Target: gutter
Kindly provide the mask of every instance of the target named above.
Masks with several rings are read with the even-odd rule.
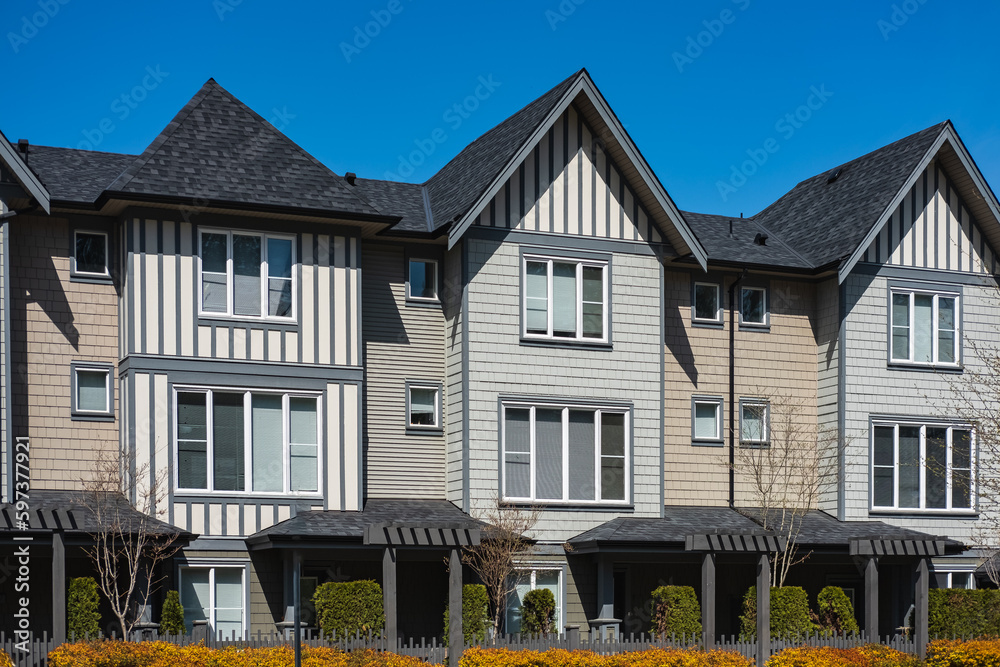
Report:
[[[737,326],[736,309],[736,289],[742,282],[747,274],[747,269],[745,266],[738,278],[729,285],[730,318],[729,323],[729,428],[729,508],[735,510],[735,447],[736,425],[735,419],[737,407],[735,400],[735,334]]]

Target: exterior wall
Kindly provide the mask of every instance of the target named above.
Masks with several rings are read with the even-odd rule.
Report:
[[[840,360],[839,331],[840,327],[839,300],[840,289],[836,278],[831,278],[816,285],[817,381],[818,423],[819,429],[827,433],[839,432],[839,398]],[[836,440],[828,443],[819,452],[820,459],[821,481],[819,492],[819,508],[835,515],[838,507],[838,473],[840,448]]]
[[[115,406],[115,418],[110,421],[78,421],[71,419],[71,362],[80,361],[115,365],[117,360],[116,285],[75,282],[70,279],[71,226],[65,218],[18,216],[18,223],[10,225],[11,321],[13,374],[12,383],[15,436],[30,437],[32,489],[80,490],[81,481],[91,477],[96,453],[115,451],[120,407]],[[111,383],[116,386],[117,373],[111,371]],[[114,386],[114,396],[120,396],[119,388]],[[80,228],[91,228],[84,221]]]
[[[665,243],[663,238],[625,180],[614,161],[604,151],[600,139],[595,136],[572,105],[556,122],[522,163],[497,195],[478,217],[475,225],[490,227],[500,227],[528,231],[654,243]]]
[[[773,436],[779,427],[782,413],[808,424],[816,423],[817,344],[814,332],[816,289],[813,283],[749,275],[743,284],[768,287],[770,319],[768,331],[738,326],[735,336],[735,389],[737,405],[729,405],[729,328],[731,324],[727,287],[737,278],[736,274],[700,274],[669,270],[666,275],[665,450],[665,505],[728,505],[729,447],[729,411],[736,409],[735,427],[739,432],[739,398],[770,398]],[[692,444],[692,398],[696,396],[720,397],[723,401],[723,442],[717,445]],[[724,310],[722,326],[710,327],[692,324],[692,282],[718,282]],[[753,506],[760,504],[740,459],[742,449],[736,453],[736,505]],[[812,431],[799,437],[812,437]]]
[[[587,506],[563,510],[551,506],[545,509],[535,531],[540,540],[559,542],[620,515],[655,517],[662,515],[660,476],[662,451],[659,446],[662,416],[660,398],[660,262],[655,256],[615,252],[611,257],[610,277],[612,346],[607,349],[590,349],[564,344],[521,344],[519,286],[521,282],[519,244],[477,237],[474,229],[467,233],[469,278],[468,287],[468,385],[470,480],[471,507],[474,512],[493,503],[499,487],[499,398],[506,396],[550,397],[581,400],[630,402],[632,406],[631,492],[634,508]],[[546,251],[558,255],[558,246]]]
[[[8,271],[8,237],[9,223],[5,219],[0,225],[0,503],[7,502],[13,496],[9,487],[10,480],[9,473],[12,469],[8,453],[13,445],[8,418],[7,401],[9,395],[7,377],[10,367],[8,334],[10,322],[7,310],[9,303],[6,292],[9,286]],[[0,199],[0,214],[6,213],[7,208],[5,202]]]
[[[366,456],[365,461],[366,497],[425,498],[443,498],[445,494],[445,436],[443,430],[420,432],[407,429],[406,398],[406,380],[443,384],[445,377],[445,337],[444,314],[440,304],[408,304],[406,298],[406,254],[402,245],[375,245],[366,243],[363,252],[364,279],[363,288],[363,334],[365,377]],[[442,412],[449,409],[442,390]]]
[[[464,250],[467,242],[463,240],[445,255],[445,285],[450,287],[443,292],[443,306],[445,322],[445,348],[446,380],[445,384],[446,498],[466,511],[469,511],[467,489],[465,482],[466,454],[463,414],[467,406],[465,390],[465,334],[464,327],[467,320],[465,316],[464,295],[467,288],[463,281]]]

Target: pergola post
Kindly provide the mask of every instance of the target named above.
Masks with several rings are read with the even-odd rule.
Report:
[[[293,580],[292,584],[293,596],[293,621],[294,627],[293,631],[294,651],[294,667],[301,667],[302,661],[302,655],[301,602],[301,577],[302,563],[301,554],[298,550],[293,553]]]
[[[926,650],[929,639],[928,614],[928,601],[929,579],[929,558],[922,558],[917,562],[916,573],[914,633],[917,651],[920,659],[924,659],[926,655]]]
[[[770,565],[768,553],[762,553],[759,557],[757,567],[757,579],[756,583],[757,595],[757,646],[756,659],[758,667],[763,667],[770,657]]]
[[[65,545],[61,532],[56,531],[52,535],[52,575],[51,579],[52,599],[52,626],[53,638],[57,646],[67,640],[66,579]]]
[[[701,579],[701,588],[702,598],[701,602],[702,616],[702,635],[705,649],[710,650],[714,647],[716,636],[716,570],[715,555],[711,553],[705,553],[702,560]]]
[[[864,602],[866,638],[867,642],[877,643],[879,639],[879,578],[877,557],[872,556],[867,559],[865,570],[865,598]]]
[[[449,634],[448,661],[450,665],[457,666],[464,651],[463,612],[462,597],[463,587],[462,566],[459,549],[454,547],[450,550],[449,565]]]
[[[386,639],[389,645],[390,650],[395,651],[398,645],[397,583],[396,552],[393,547],[387,546],[383,549],[383,583],[382,588],[385,619]]]

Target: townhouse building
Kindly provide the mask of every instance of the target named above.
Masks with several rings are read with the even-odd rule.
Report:
[[[120,458],[134,500],[157,488],[156,529],[181,535],[182,548],[160,573],[181,595],[187,619],[227,636],[315,623],[308,597],[322,582],[372,578],[383,583],[389,637],[438,636],[445,605],[473,574],[459,565],[460,552],[484,537],[478,517],[498,502],[541,511],[504,617],[507,631],[519,629],[518,600],[530,588],[551,588],[557,600],[558,626],[648,631],[650,591],[665,582],[698,588],[707,633],[733,634],[743,594],[788,536],[768,527],[748,458],[778,446],[779,435],[807,445],[805,465],[778,472],[783,487],[812,489],[797,537],[806,559],[786,581],[815,592],[828,583],[848,588],[867,631],[884,635],[907,623],[926,629],[926,587],[974,585],[976,525],[986,511],[977,501],[975,428],[954,411],[955,380],[981,364],[969,342],[992,343],[1000,206],[950,123],[943,123],[807,180],[756,216],[740,219],[680,211],[587,73],[581,70],[485,133],[422,185],[336,175],[211,79],[138,157],[1,142],[2,198],[3,507],[0,540],[11,546],[17,525],[16,443],[30,442],[30,530],[51,561],[52,589],[31,604],[64,633],[65,578],[90,572],[81,549],[93,529],[78,498],[99,454]]]

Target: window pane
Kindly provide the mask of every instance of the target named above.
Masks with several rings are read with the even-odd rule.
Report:
[[[561,499],[563,495],[562,468],[562,410],[536,408],[536,439],[535,446],[537,459],[536,468],[536,497],[540,499]]]
[[[261,285],[261,238],[256,236],[233,235],[234,288],[234,315],[260,316]]]
[[[437,298],[436,289],[436,263],[427,261],[417,260],[410,260],[408,272],[409,274],[409,296],[417,298],[433,299]]]
[[[198,620],[208,620],[211,600],[210,595],[210,568],[186,568],[181,570],[181,577],[180,600],[184,610],[184,620],[188,634],[192,631],[193,621]]]
[[[201,251],[201,258],[202,270],[207,272],[227,274],[227,235],[215,233],[204,233],[201,237],[202,246]]]
[[[972,588],[971,582],[972,580],[972,573],[966,572],[955,572],[951,574],[951,587],[958,589],[968,589]]]
[[[521,607],[524,597],[531,589],[531,581],[530,572],[524,571],[517,572],[516,582],[514,588],[508,595],[506,607],[505,632],[509,634],[515,634],[520,632],[521,620]]]
[[[290,397],[289,401],[290,411],[290,442],[296,444],[318,444],[317,421],[317,402],[315,398],[297,397]]]
[[[715,285],[696,284],[694,289],[695,303],[695,317],[699,319],[704,319],[717,320],[719,313],[719,288]]]
[[[307,492],[313,492],[318,491],[318,445],[290,444],[290,487],[292,491]]]
[[[410,387],[410,424],[417,426],[435,426],[437,421],[436,406],[437,389],[433,388],[428,388]]]
[[[288,239],[282,239],[268,238],[267,243],[268,276],[271,278],[281,278],[290,279],[292,268],[292,242]]]
[[[216,614],[215,628],[219,637],[230,638],[234,636],[238,638],[243,636],[242,619],[243,601],[242,570],[233,568],[216,568],[215,572]]]
[[[506,450],[505,467],[505,496],[510,497],[524,498],[530,496],[530,411],[526,409],[518,409],[506,408],[505,413],[505,446]]]
[[[718,424],[718,417],[720,405],[717,403],[695,403],[695,438],[702,439],[719,439]]]
[[[742,291],[742,302],[741,311],[744,323],[765,324],[765,316],[764,290],[743,288]]]
[[[874,427],[874,451],[873,453],[874,465],[879,466],[894,466],[894,429],[891,427]]]
[[[878,467],[874,469],[874,481],[873,502],[876,507],[893,507],[893,468]]]
[[[107,275],[107,237],[101,234],[76,233],[75,262],[77,272]]]
[[[914,294],[914,356],[913,361],[930,363],[932,360],[933,303],[933,296],[924,294]]]
[[[624,459],[620,458],[602,457],[602,463],[601,478],[602,500],[625,500],[625,486]]]
[[[203,299],[202,309],[207,312],[218,312],[225,313],[227,310],[227,279],[225,274],[215,274],[203,273],[202,279]]]
[[[583,267],[583,337],[600,339],[604,337],[603,326],[604,315],[603,294],[603,279],[604,269],[599,267]]]
[[[108,400],[108,391],[107,384],[109,380],[109,371],[78,370],[76,374],[77,378],[77,409],[86,411],[105,412],[109,411]]]
[[[953,444],[953,454],[952,463],[954,468],[969,469],[971,465],[971,431],[959,429],[954,429],[952,434]]]
[[[764,442],[767,436],[766,431],[766,406],[762,404],[743,404],[741,407],[741,440],[749,442]]]
[[[944,363],[955,363],[955,358],[955,298],[938,297],[938,361]]]
[[[971,500],[971,472],[968,470],[953,470],[952,487],[952,507],[955,509],[968,509],[972,507]]]
[[[207,488],[207,442],[206,393],[177,393],[178,469],[178,484],[180,488],[189,488],[202,489]]]
[[[276,317],[291,317],[292,313],[292,281],[289,279],[272,279],[268,280],[268,315]]]
[[[947,451],[947,428],[938,428],[926,427],[926,470],[925,474],[926,486],[926,508],[946,509]]]
[[[899,426],[899,508],[918,508],[920,499],[920,427]]]
[[[625,415],[620,413],[613,413],[603,412],[601,416],[601,446],[602,450],[601,469],[601,500],[625,500],[625,494]]]
[[[910,294],[893,294],[892,299],[892,359],[909,360],[909,312]]]
[[[216,490],[245,490],[244,478],[245,474],[244,463],[244,394],[228,393],[214,393],[213,398],[214,404],[213,408],[214,470],[214,484]]]
[[[625,415],[620,413],[612,413],[604,412],[601,419],[602,425],[601,435],[602,447],[602,455],[607,456],[624,456],[624,451],[625,433],[624,429]]]
[[[547,264],[542,262],[527,262],[526,277],[526,301],[527,319],[526,328],[528,333],[546,334],[548,330],[547,317],[547,299],[548,291]]]
[[[254,394],[252,398],[252,445],[253,491],[278,492],[284,491],[283,446],[283,418],[282,399],[281,395]]]
[[[555,570],[543,570],[541,571],[536,571],[536,589],[547,589],[552,592],[555,603],[555,616],[553,624],[553,628],[558,632],[561,627],[560,619],[561,599],[560,572]]]
[[[553,262],[553,305],[554,309],[553,324],[553,335],[563,337],[576,337],[577,302],[576,281],[577,264],[557,263]]]
[[[595,500],[595,412],[587,410],[569,410],[569,441],[568,445],[569,469],[568,489],[570,499],[577,500]]]

